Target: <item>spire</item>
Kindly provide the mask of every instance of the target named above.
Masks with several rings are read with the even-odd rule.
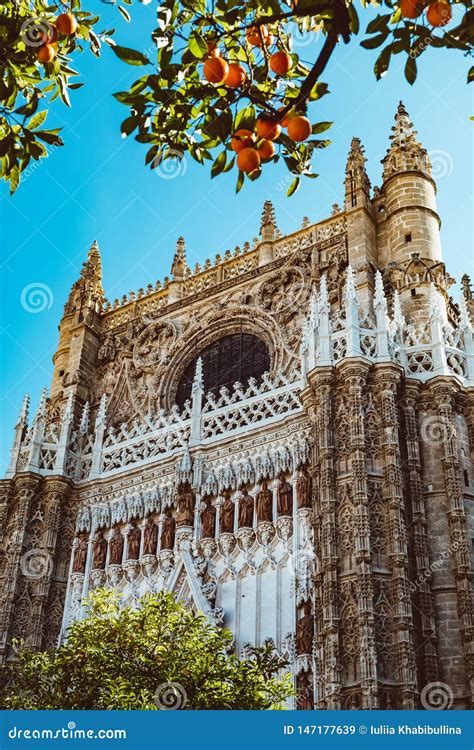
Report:
[[[95,425],[96,429],[101,426],[105,425],[106,417],[106,413],[107,397],[104,392],[101,397],[99,406],[96,417]]]
[[[407,171],[420,171],[431,177],[431,166],[427,152],[417,140],[417,134],[410,119],[409,115],[402,102],[400,101],[395,118],[395,124],[392,128],[391,143],[386,155],[382,161],[383,167],[383,176],[385,180],[394,174]]]
[[[384,289],[383,280],[381,272],[377,269],[375,276],[375,294],[374,299],[375,307],[380,309],[386,312],[387,308],[387,302]]]
[[[89,429],[89,414],[90,410],[89,401],[87,401],[84,406],[83,409],[80,422],[79,430],[81,434],[86,434]]]
[[[28,394],[26,394],[23,399],[22,405],[19,413],[18,422],[18,426],[24,426],[28,424],[30,398]]]
[[[185,242],[184,238],[181,236],[177,239],[176,250],[171,268],[171,272],[173,279],[182,279],[184,275],[187,268],[187,262],[186,255]]]
[[[394,294],[393,307],[393,318],[396,325],[398,329],[403,329],[405,323],[405,319],[402,311],[400,297],[398,290],[395,290]]]
[[[467,302],[473,299],[473,293],[471,285],[471,280],[468,274],[464,274],[461,279],[462,295]]]
[[[260,233],[263,241],[271,241],[275,239],[275,236],[277,227],[275,213],[273,205],[270,200],[266,200],[264,204],[261,219]]]
[[[35,423],[42,419],[46,416],[48,393],[46,386],[42,391],[36,414],[34,419]]]
[[[327,284],[327,278],[326,274],[323,274],[320,281],[319,300],[319,310],[329,310],[329,300]]]
[[[346,164],[345,181],[345,196],[346,210],[359,205],[363,205],[365,200],[369,201],[370,191],[370,182],[365,167],[366,160],[364,148],[359,138],[353,136]]]
[[[192,392],[204,389],[203,376],[203,362],[201,357],[198,357],[196,364],[195,373],[192,386]]]
[[[70,391],[64,410],[61,417],[61,422],[64,424],[72,422],[74,409],[73,410],[74,398],[73,393],[74,392]]]
[[[104,291],[102,287],[102,269],[100,252],[97,240],[94,241],[89,250],[87,259],[83,264],[80,277],[73,285],[65,309],[65,313],[72,313],[74,310],[86,307],[92,308],[99,312],[101,311],[104,300]]]
[[[471,330],[472,328],[469,311],[467,306],[467,302],[465,296],[461,295],[459,306],[460,315],[459,320],[459,327],[463,330]]]
[[[351,265],[347,266],[347,273],[345,290],[344,295],[345,304],[348,305],[352,304],[356,299],[354,275]]]

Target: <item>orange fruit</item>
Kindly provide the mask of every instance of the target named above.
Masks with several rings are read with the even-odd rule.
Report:
[[[207,43],[208,55],[211,57],[218,57],[220,56],[220,52],[217,46],[217,45],[216,41],[212,40],[208,40]]]
[[[269,48],[274,43],[274,39],[272,35],[269,34],[269,35],[264,38],[264,43],[267,48]]]
[[[227,62],[220,57],[209,57],[204,64],[203,72],[205,78],[211,83],[218,84],[224,82],[229,70],[229,66]]]
[[[299,115],[296,115],[289,118],[288,125],[288,136],[293,140],[298,142],[306,140],[311,134],[312,129],[311,124],[307,117]]]
[[[240,170],[245,173],[250,174],[258,169],[260,166],[261,159],[259,154],[255,148],[244,147],[238,154],[237,159],[237,165]]]
[[[257,149],[261,159],[269,159],[274,156],[276,150],[273,141],[269,140],[263,140],[261,144]]]
[[[263,117],[257,119],[256,128],[257,135],[261,138],[269,140],[274,140],[278,138],[281,132],[281,126],[276,121]]]
[[[58,38],[58,31],[56,26],[48,23],[47,29],[41,36],[42,44],[52,44],[56,42]]]
[[[286,128],[288,127],[288,123],[291,116],[295,116],[292,110],[290,110],[281,118],[280,123],[281,127]],[[282,106],[279,111],[283,111],[286,107],[287,106]]]
[[[233,134],[231,141],[231,148],[237,153],[238,153],[245,148],[249,148],[253,147],[255,140],[255,136],[251,131],[244,129],[240,129]]]
[[[64,13],[59,15],[56,21],[56,27],[61,34],[67,35],[71,35],[75,33],[78,25],[76,19],[72,13]]]
[[[37,53],[37,60],[43,63],[52,62],[56,54],[54,47],[50,44],[44,44],[38,48]]]
[[[283,51],[278,51],[270,56],[270,67],[272,71],[278,75],[284,76],[288,73],[292,66],[293,62],[291,56],[287,53]]]
[[[246,30],[246,38],[248,42],[251,46],[255,46],[260,47],[262,46],[262,38],[263,42],[266,46],[269,46],[268,41],[267,41],[270,36],[267,28],[264,24],[259,27],[251,27]]]
[[[427,21],[434,27],[438,27],[445,26],[451,20],[452,14],[450,3],[440,0],[430,4],[427,10]]]
[[[246,79],[246,75],[245,71],[242,66],[237,63],[229,63],[229,70],[225,82],[226,85],[232,88],[237,88],[243,85]]]
[[[423,5],[421,0],[401,0],[399,4],[401,15],[405,18],[413,19],[418,17],[421,13],[423,9]]]

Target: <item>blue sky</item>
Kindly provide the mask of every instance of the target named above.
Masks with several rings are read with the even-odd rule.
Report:
[[[58,105],[48,119],[48,127],[62,126],[65,145],[31,171],[12,199],[3,188],[0,203],[2,317],[1,322],[1,434],[0,469],[3,473],[22,396],[29,392],[34,410],[42,387],[49,384],[61,315],[71,284],[76,280],[90,244],[97,238],[102,252],[105,292],[110,300],[168,275],[177,237],[185,236],[190,266],[253,238],[258,232],[261,209],[265,199],[272,199],[282,232],[298,230],[305,215],[315,222],[329,215],[333,202],[342,203],[345,160],[352,135],[360,137],[366,148],[368,172],[373,184],[381,184],[381,165],[399,99],[403,99],[423,143],[430,153],[438,183],[438,209],[442,219],[442,251],[450,273],[458,280],[464,272],[473,273],[472,244],[473,191],[472,94],[465,82],[469,63],[457,52],[427,50],[419,62],[419,77],[413,88],[403,79],[403,60],[393,59],[389,73],[378,83],[371,69],[377,53],[361,49],[356,43],[338,48],[324,77],[332,93],[313,106],[312,119],[335,121],[328,135],[334,143],[315,157],[314,169],[321,176],[316,180],[307,180],[293,198],[285,198],[288,174],[284,166],[267,167],[262,178],[234,194],[235,174],[221,176],[211,181],[208,171],[188,158],[180,176],[168,180],[144,167],[145,145],[121,137],[119,127],[128,110],[112,98],[112,93],[124,89],[141,71],[123,64],[106,48],[99,60],[85,53],[73,62],[86,86],[73,93],[73,108]],[[100,5],[100,13],[112,17],[122,45],[149,48],[148,31],[154,28],[155,4],[132,6],[133,24],[118,21],[112,8]],[[38,313],[27,312],[21,303],[29,285],[48,287],[50,307]]]

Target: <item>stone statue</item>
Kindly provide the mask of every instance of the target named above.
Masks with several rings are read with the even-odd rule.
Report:
[[[104,537],[103,531],[98,529],[95,540],[93,544],[93,558],[92,569],[104,569],[106,561],[107,553],[107,542]]]
[[[298,620],[296,630],[296,650],[298,655],[307,654],[311,654],[313,649],[314,618],[311,613],[311,603],[307,600],[303,606],[303,617]]]
[[[220,533],[233,533],[234,529],[234,504],[228,491],[223,492],[224,501],[221,507],[220,518]]]
[[[143,555],[155,555],[157,548],[157,540],[158,530],[154,520],[150,517],[148,519],[144,529],[144,540]]]
[[[239,502],[239,528],[252,528],[253,524],[253,515],[254,501],[253,497],[245,492]]]
[[[131,524],[132,527],[128,534],[128,539],[127,560],[138,560],[140,550],[141,532],[137,525],[137,521],[132,519]]]
[[[297,508],[310,508],[312,504],[312,479],[308,472],[307,467],[303,466],[300,470],[296,485],[297,503]]]
[[[256,505],[257,509],[257,522],[266,521],[272,522],[273,504],[273,500],[272,491],[268,489],[267,481],[262,482],[262,489],[257,495]]]
[[[201,530],[202,528],[201,538],[214,538],[215,534],[215,530],[216,510],[212,504],[211,500],[208,496],[205,500],[205,505],[201,512]]]
[[[123,536],[118,526],[116,526],[112,537],[109,543],[110,552],[109,559],[109,564],[118,565],[122,564],[124,541]]]
[[[293,489],[290,483],[286,481],[284,474],[280,474],[280,482],[277,489],[277,510],[278,516],[292,516],[293,504]]]
[[[163,521],[161,539],[161,550],[172,550],[174,546],[175,528],[175,520],[171,513],[171,508],[166,508],[164,512],[165,516]]]
[[[313,710],[314,706],[314,693],[311,676],[306,672],[302,672],[297,681],[297,709],[302,710]]]
[[[86,532],[80,532],[78,539],[78,543],[75,552],[73,566],[73,573],[84,573],[85,571],[87,557],[88,545],[87,536]]]
[[[178,490],[177,503],[177,526],[194,526],[194,502],[195,498],[189,483],[179,484]]]

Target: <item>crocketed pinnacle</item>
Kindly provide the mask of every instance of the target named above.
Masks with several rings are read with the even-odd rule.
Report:
[[[410,117],[402,101],[400,101],[395,117],[395,121],[390,138],[391,144],[382,162],[384,168],[383,172],[384,180],[394,174],[409,171],[420,171],[431,177],[431,166],[427,152],[416,138],[417,134],[413,127]]]

